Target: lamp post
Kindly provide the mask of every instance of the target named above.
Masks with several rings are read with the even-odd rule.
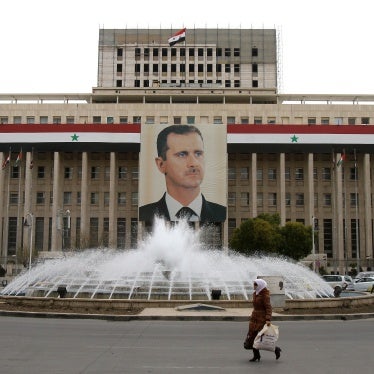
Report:
[[[34,217],[35,216],[31,213],[27,213],[25,219],[24,226],[26,226],[30,229],[30,233],[29,252],[29,274],[31,270],[32,258],[32,251],[33,235]],[[28,222],[28,218],[30,218],[30,223]]]
[[[315,273],[316,269],[316,261],[315,244],[315,223],[316,217],[312,216],[312,248],[313,266],[313,270]]]

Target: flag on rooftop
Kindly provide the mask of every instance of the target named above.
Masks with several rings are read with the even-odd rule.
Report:
[[[22,160],[22,149],[18,154],[15,162],[15,166],[19,166],[18,165]]]
[[[2,169],[6,169],[5,168],[10,161],[10,152],[7,157],[3,162],[2,165]]]
[[[186,28],[184,28],[180,30],[168,39],[168,42],[170,47],[178,43],[185,41],[186,33]]]
[[[345,160],[346,156],[344,150],[343,152],[340,157],[340,158],[337,163],[337,167],[341,166]]]

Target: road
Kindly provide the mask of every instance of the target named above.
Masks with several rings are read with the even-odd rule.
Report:
[[[172,373],[183,374],[236,373],[317,374],[346,374],[371,372],[374,366],[374,319],[342,321],[281,321],[277,323],[280,330],[279,344],[283,350],[281,358],[276,361],[272,352],[262,352],[261,362],[252,363],[248,361],[252,352],[243,350],[242,345],[247,328],[247,322],[219,321],[138,321],[118,322],[99,320],[6,317],[2,316],[0,320],[0,372],[6,374],[75,374],[150,373],[165,374]]]

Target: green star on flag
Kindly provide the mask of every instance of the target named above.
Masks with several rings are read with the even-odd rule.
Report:
[[[78,141],[79,136],[78,135],[74,133],[71,137],[71,140],[74,141]]]
[[[298,137],[294,134],[291,138],[292,143],[295,143],[293,142],[297,143],[298,141]]]

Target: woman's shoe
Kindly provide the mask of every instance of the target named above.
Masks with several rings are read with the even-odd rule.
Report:
[[[254,357],[248,361],[253,362],[260,361],[260,359],[261,357],[258,349],[253,349]]]
[[[280,357],[280,355],[281,349],[278,347],[275,348],[275,353],[276,359],[277,361]]]

